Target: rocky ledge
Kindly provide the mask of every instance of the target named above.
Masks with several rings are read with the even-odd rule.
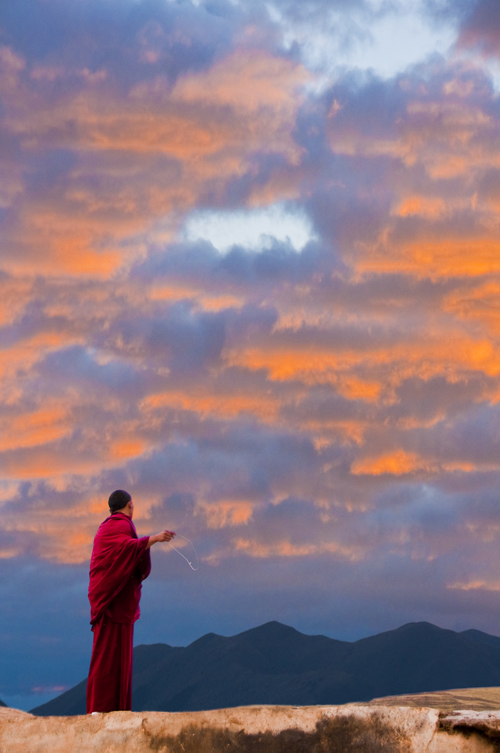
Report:
[[[98,753],[141,753],[148,751],[171,753],[298,753],[473,753],[499,750],[500,736],[500,711],[456,711],[448,715],[436,709],[389,706],[347,705],[302,707],[278,706],[252,706],[200,712],[120,712],[73,717],[39,717],[9,708],[0,708],[0,753]]]

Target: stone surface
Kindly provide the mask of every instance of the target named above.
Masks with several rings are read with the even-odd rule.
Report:
[[[498,752],[500,739],[500,710],[490,711],[459,710],[447,715],[440,714],[437,734],[427,753],[448,753],[448,751],[474,753],[481,753],[494,750]]]
[[[449,711],[461,709],[478,710],[500,710],[500,687],[485,687],[483,688],[468,688],[395,696],[390,696],[371,700],[368,705],[429,707]]]
[[[294,707],[290,706],[251,706],[200,712],[119,712],[72,717],[37,717],[15,709],[0,708],[0,753],[111,753],[155,751],[169,753],[324,753],[484,753],[498,749],[500,738],[500,712],[482,712],[466,711],[445,715],[436,709],[352,704],[343,706]]]
[[[467,729],[472,729],[477,730],[484,734],[488,739],[500,741],[500,710],[492,711],[480,711],[468,710],[457,710],[446,716],[440,718],[440,728],[450,731],[461,731]]]

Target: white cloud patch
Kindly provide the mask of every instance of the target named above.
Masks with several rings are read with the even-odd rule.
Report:
[[[310,222],[304,213],[292,211],[282,204],[276,204],[266,208],[247,211],[201,211],[193,213],[186,222],[183,232],[183,239],[188,241],[205,240],[210,242],[223,254],[236,245],[258,250],[271,246],[275,241],[289,243],[299,252],[315,236]]]
[[[393,77],[407,68],[424,60],[434,53],[445,55],[457,39],[457,29],[451,24],[444,26],[428,15],[423,0],[401,0],[395,3],[373,2],[358,6],[334,8],[318,5],[315,14],[285,14],[278,3],[272,3],[267,6],[272,19],[282,27],[285,45],[290,48],[297,43],[301,45],[304,63],[310,69],[333,75],[340,69],[370,70],[384,79]]]

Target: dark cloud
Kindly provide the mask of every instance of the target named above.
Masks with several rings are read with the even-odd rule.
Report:
[[[60,70],[71,77],[71,88],[84,84],[83,71],[90,75],[105,70],[126,85],[150,76],[153,70],[175,79],[181,70],[205,68],[218,55],[231,48],[232,26],[230,16],[235,16],[236,12],[221,14],[214,13],[202,6],[196,7],[189,3],[165,3],[152,0],[101,3],[91,2],[82,7],[76,2],[65,3],[58,0],[47,2],[21,2],[12,7],[4,6],[0,10],[0,24],[4,44],[13,45],[31,64]],[[63,90],[70,87],[62,83]]]
[[[498,56],[500,49],[500,22],[498,14],[498,7],[493,0],[477,0],[467,4],[467,12],[462,24],[459,40],[460,45],[466,47],[477,47],[485,53],[491,55]]]

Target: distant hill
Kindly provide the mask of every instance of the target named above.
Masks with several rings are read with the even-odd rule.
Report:
[[[231,637],[208,634],[184,648],[175,648],[164,644],[142,645],[134,648],[133,710],[181,711],[210,709],[253,704],[285,704],[294,705],[339,704],[389,696],[462,688],[500,686],[500,638],[474,630],[458,633],[423,622],[408,624],[400,628],[351,643],[320,636],[308,636],[277,622],[272,622]],[[33,709],[32,713],[39,715],[72,715],[85,713],[86,679],[78,685],[49,702]]]
[[[7,706],[1,699],[0,702],[0,707],[5,707]]]

